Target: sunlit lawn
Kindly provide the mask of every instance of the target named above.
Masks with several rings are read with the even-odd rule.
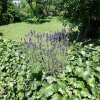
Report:
[[[48,21],[40,24],[35,24],[26,22],[14,23],[7,25],[0,26],[0,33],[3,33],[4,36],[2,37],[5,39],[9,39],[13,40],[20,41],[20,38],[25,36],[25,34],[27,34],[30,30],[34,30],[37,32],[35,33],[51,32],[49,31],[53,32],[58,30],[59,31],[64,27],[61,22],[56,18],[58,17],[53,17],[51,20],[50,18],[48,23]],[[68,30],[68,26],[66,26],[67,28]]]

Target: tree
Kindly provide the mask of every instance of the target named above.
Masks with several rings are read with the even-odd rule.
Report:
[[[41,18],[42,17],[43,18],[49,16],[50,10],[50,5],[52,4],[52,0],[26,0],[26,1],[29,5],[33,13],[34,14],[36,14],[34,15]],[[33,1],[34,2],[36,3],[36,7],[34,11],[34,8],[32,6]]]
[[[100,27],[100,23],[99,25],[100,21],[100,0],[58,0],[58,8],[61,13],[62,11],[62,14],[63,18],[68,20],[68,21],[74,25],[78,25],[79,27],[80,33],[81,33],[79,37],[79,40],[83,38],[83,39],[87,37],[88,36],[89,36],[93,37],[98,35],[98,31]]]
[[[12,0],[1,0],[0,3],[0,10],[1,8],[0,17],[0,25],[9,23],[11,16],[12,15],[8,12],[9,8],[10,4],[11,5]]]
[[[0,25],[8,24],[14,22],[16,22],[24,20],[26,16],[24,15],[26,14],[24,14],[22,9],[20,9],[20,5],[17,5],[12,2],[12,0],[3,0],[1,1],[0,2]]]
[[[34,9],[32,5],[33,2],[36,2],[36,0],[26,0],[26,1],[29,5],[31,9],[33,14],[34,14]]]

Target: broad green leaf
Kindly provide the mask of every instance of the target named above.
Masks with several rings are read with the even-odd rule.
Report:
[[[51,76],[47,76],[49,77],[46,77],[48,83],[50,84],[54,82],[55,80],[55,78]]]
[[[72,72],[72,70],[71,66],[67,65],[66,68],[66,72]]]
[[[87,81],[89,85],[93,88],[94,88],[95,84],[95,79],[92,75],[92,77],[90,77]]]
[[[84,71],[85,70],[81,67],[76,66],[75,69],[77,73],[78,76],[82,76],[82,74]]]
[[[53,93],[57,92],[59,87],[58,86],[57,84],[52,84],[46,87],[45,88],[45,93],[47,97],[51,96]]]
[[[88,90],[89,89],[86,88],[82,89],[82,91],[80,91],[81,95],[84,97],[88,97],[90,95]]]
[[[89,77],[89,75],[92,73],[88,70],[84,71],[82,74],[83,78],[87,80]]]
[[[77,65],[82,66],[83,65],[82,58],[80,56],[76,62],[77,62]]]
[[[73,90],[73,93],[75,93],[75,96],[80,97],[81,97],[80,92],[78,89],[76,90],[77,89]]]
[[[70,61],[71,59],[71,61],[75,59],[74,55],[73,57],[72,55],[69,59]]]
[[[84,88],[85,86],[84,87],[84,82],[80,81],[79,82],[75,81],[73,84],[75,88]]]
[[[23,92],[19,92],[19,94],[18,92],[19,100],[23,100],[24,98],[24,93]]]
[[[56,94],[53,95],[51,100],[62,100],[62,99],[61,95],[60,95],[56,93]]]
[[[82,50],[80,53],[85,57],[86,53],[86,52]]]
[[[100,61],[100,57],[95,55],[96,56],[92,56],[93,61],[95,62],[99,62]]]
[[[97,66],[96,69],[99,73],[100,71],[100,66]]]

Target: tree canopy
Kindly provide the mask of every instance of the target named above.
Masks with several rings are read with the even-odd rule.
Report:
[[[93,37],[96,33],[96,36],[100,27],[100,23],[99,25],[100,21],[100,1],[98,0],[58,0],[58,5],[57,5],[60,13],[63,17],[63,18],[67,20],[71,23],[75,25],[78,25],[79,27],[80,32],[81,30],[82,36],[84,39],[89,33],[89,35],[93,35]]]

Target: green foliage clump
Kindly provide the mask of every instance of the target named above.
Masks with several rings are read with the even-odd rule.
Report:
[[[100,21],[100,10],[99,12],[100,7],[100,5],[99,7],[100,1],[98,0],[82,0],[84,1],[80,0],[58,0],[58,6],[57,4],[61,17],[62,15],[65,20],[67,19],[70,23],[72,23],[74,25],[78,25],[79,27],[79,31],[81,31],[81,33],[79,37],[79,40],[83,40],[87,37],[91,38],[98,37],[96,36],[100,35],[99,33],[100,23],[99,25]]]
[[[36,16],[34,14],[34,10],[36,6],[35,2],[32,3],[30,7],[29,2],[28,4],[26,0],[21,0],[20,5],[21,8],[24,13],[26,14],[27,18],[30,18]]]
[[[3,100],[1,99],[5,100],[3,99],[7,100],[13,98],[11,99],[16,98],[16,99],[19,97],[15,97],[18,95],[22,93],[20,92],[19,94],[18,90],[19,92],[21,87],[23,84],[22,85],[23,82],[23,77],[24,79],[23,75],[26,73],[20,73],[20,71],[23,72],[25,72],[25,69],[24,69],[26,65],[26,64],[23,58],[25,57],[25,54],[21,51],[19,46],[18,43],[17,43],[10,41],[6,41],[1,39],[0,42],[0,99]],[[16,86],[18,85],[19,87]],[[17,95],[15,94],[17,93]]]
[[[0,25],[9,24],[10,23],[22,21],[26,19],[27,17],[28,16],[22,8],[21,5],[17,4],[15,4],[10,0],[8,0],[8,1],[4,3],[2,0],[0,3],[0,10],[1,8],[0,15]]]
[[[42,66],[40,66],[36,63],[34,64],[39,66],[37,66],[37,71],[34,71],[36,67],[32,66],[29,65],[26,59],[28,57],[25,52],[26,52],[24,47],[12,41],[8,41],[0,40],[0,88],[0,99],[3,100],[15,99],[22,100],[26,100],[30,99],[35,100],[39,99],[40,100],[65,100],[67,99],[72,100],[76,99],[81,100],[85,99],[86,100],[99,100],[100,96],[100,49],[93,48],[93,46],[91,45],[82,46],[82,44],[78,43],[71,45],[67,50],[65,55],[66,57],[66,63],[65,70],[61,73],[56,76],[46,74],[45,70],[38,68]]]

